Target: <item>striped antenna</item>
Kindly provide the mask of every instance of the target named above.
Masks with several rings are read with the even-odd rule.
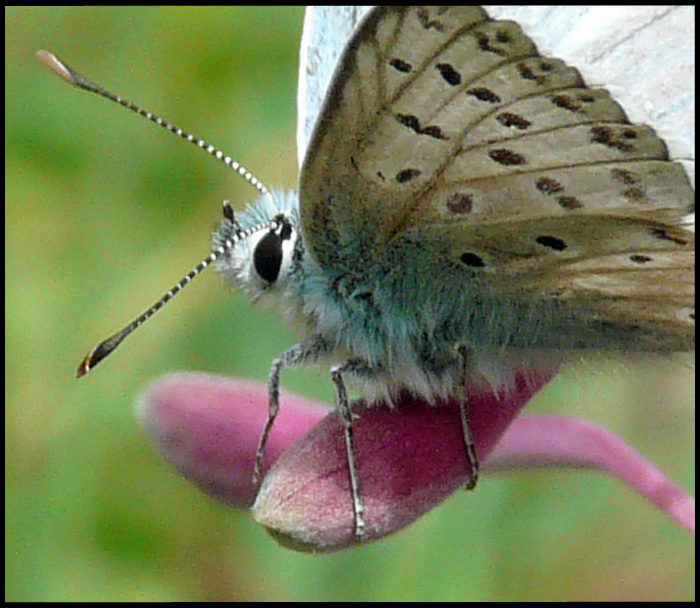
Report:
[[[238,224],[233,210],[228,201],[225,201],[223,211],[225,221],[229,223],[229,237],[217,247],[149,308],[125,327],[97,345],[83,359],[77,370],[77,377],[82,377],[115,350],[123,341],[129,335],[161,309],[198,275],[219,258],[232,250],[237,243],[259,230],[274,229],[278,225],[276,220],[244,230]],[[48,51],[41,50],[36,53],[39,60],[64,81],[83,90],[95,93],[140,115],[202,149],[212,156],[220,160],[228,167],[240,175],[263,195],[272,197],[266,187],[244,167],[218,149],[201,139],[197,138],[148,111],[88,80]]]
[[[195,145],[214,157],[220,160],[228,167],[237,173],[258,190],[263,195],[272,197],[268,190],[254,175],[232,158],[224,154],[221,150],[186,132],[147,110],[143,109],[130,101],[105,89],[81,75],[50,52],[45,50],[39,50],[37,54],[38,59],[54,73],[66,82],[80,89],[95,93],[128,109],[148,119],[163,128]]]
[[[277,228],[277,219],[243,230],[238,223],[229,201],[224,201],[223,213],[226,221],[230,223],[230,237],[217,247],[149,308],[121,330],[101,342],[87,354],[78,367],[76,375],[81,378],[116,349],[124,339],[161,309],[198,275],[211,264],[223,255],[232,250],[235,245],[260,230]]]

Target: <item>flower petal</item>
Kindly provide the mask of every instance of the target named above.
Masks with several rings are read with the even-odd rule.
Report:
[[[404,394],[393,409],[358,402],[353,404],[355,441],[366,522],[365,541],[381,538],[410,524],[467,482],[469,469],[462,434],[458,401],[454,399],[433,405]],[[274,534],[279,542],[298,550],[331,551],[355,544],[354,518],[342,424],[335,413],[331,413],[280,457],[265,478],[253,508],[254,517]],[[511,423],[536,392],[548,382],[551,375],[532,376],[519,374],[513,388],[500,394],[489,392],[470,394],[469,405],[471,431],[481,460],[485,459]]]
[[[521,417],[511,426],[485,464],[485,470],[493,471],[550,467],[600,469],[616,476],[660,509],[669,517],[694,534],[695,528],[695,500],[625,442],[605,428],[590,421],[551,415],[531,415]]]
[[[256,383],[202,374],[182,373],[168,376],[153,383],[139,401],[139,413],[144,426],[158,448],[186,478],[217,499],[239,507],[250,507],[257,491],[252,484],[252,470],[259,436],[267,416],[267,387]],[[407,526],[467,481],[467,468],[456,400],[433,406],[404,394],[395,408],[353,403],[358,460],[368,527],[366,541],[379,538]],[[618,477],[689,531],[694,532],[694,499],[620,439],[595,423],[558,416],[518,416],[522,408],[550,377],[520,376],[513,391],[500,396],[485,392],[470,397],[470,420],[483,472],[551,467],[573,467],[605,470]],[[356,543],[343,431],[336,412],[284,392],[280,412],[266,450],[265,466],[275,463],[265,479],[254,507],[254,516],[284,544],[303,550],[336,550]]]
[[[175,373],[154,381],[138,400],[137,413],[145,429],[158,449],[187,479],[220,501],[240,507],[251,507],[257,490],[252,481],[255,455],[260,435],[267,417],[268,399],[266,387],[258,383],[199,373]],[[266,447],[265,468],[269,467],[293,442],[308,431],[328,412],[328,408],[286,393],[282,398],[281,409]]]

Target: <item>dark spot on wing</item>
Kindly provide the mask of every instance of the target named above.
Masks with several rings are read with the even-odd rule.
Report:
[[[526,164],[526,159],[521,155],[509,149],[497,149],[489,152],[490,158],[502,165],[506,166]]]
[[[574,112],[580,112],[584,110],[582,104],[571,96],[563,94],[559,94],[551,97],[550,99],[554,105],[563,109]]]
[[[390,65],[398,71],[405,73],[411,72],[413,68],[411,64],[399,58],[394,58],[389,61]]]
[[[416,13],[420,22],[422,27],[427,30],[434,29],[441,32],[445,32],[445,27],[443,23],[436,19],[431,19],[428,10],[424,7],[417,7]]]
[[[668,231],[662,228],[655,228],[651,230],[651,234],[658,239],[673,242],[679,245],[685,246],[689,242],[676,235],[672,235],[668,233]]]
[[[410,181],[417,177],[422,173],[419,169],[405,169],[396,174],[395,178],[397,182],[401,183],[405,183]]]
[[[648,203],[650,202],[641,188],[636,187],[632,187],[623,191],[623,195],[632,202],[637,203]]]
[[[443,78],[449,85],[454,86],[461,84],[462,78],[460,74],[449,64],[446,63],[436,64],[436,68],[440,73]]]
[[[639,183],[640,179],[640,176],[628,170],[616,168],[611,170],[612,176],[615,180],[628,185]]]
[[[540,236],[536,238],[536,242],[543,246],[547,247],[556,251],[564,251],[567,247],[566,243],[562,240],[556,237],[552,236]]]
[[[652,261],[652,258],[648,256],[639,254],[632,254],[629,259],[634,263],[637,264],[644,264]]]
[[[470,89],[466,91],[467,94],[472,96],[481,101],[485,101],[491,103],[497,103],[501,102],[501,98],[495,93],[489,89],[485,87],[475,87],[477,88]]]
[[[425,127],[421,126],[420,121],[416,116],[408,114],[396,114],[395,117],[401,124],[409,128],[419,135],[427,135],[434,138],[444,140],[449,138],[442,132],[441,128],[435,125],[429,125]]]
[[[458,213],[462,214],[471,212],[473,208],[473,197],[471,194],[457,193],[453,193],[448,198],[446,205],[448,210],[453,213]]]
[[[622,152],[632,152],[633,146],[624,140],[635,139],[637,135],[635,131],[631,129],[625,129],[621,134],[617,134],[613,128],[603,125],[596,125],[591,127],[590,131],[592,143],[598,143],[618,150]]]
[[[535,81],[539,84],[543,84],[545,81],[545,77],[540,75],[535,74],[531,67],[523,63],[519,63],[517,67],[518,71],[522,79]]]
[[[469,252],[465,252],[460,257],[460,261],[466,265],[470,267],[476,268],[480,268],[485,267],[485,263],[481,257],[476,254]]]
[[[578,209],[583,207],[583,205],[576,197],[572,196],[561,196],[557,198],[557,203],[564,209],[568,211]]]
[[[507,127],[515,127],[520,130],[525,130],[530,127],[532,123],[520,115],[509,112],[505,112],[496,116],[496,120],[502,124]]]
[[[541,192],[548,195],[554,194],[560,192],[564,190],[563,186],[560,183],[553,179],[545,177],[537,179],[535,183],[537,189]]]
[[[503,30],[500,30],[496,32],[496,40],[501,43],[508,43],[512,42],[512,39],[510,35],[507,31]]]
[[[407,114],[396,114],[396,118],[400,123],[418,133],[420,132],[421,128],[419,119],[416,116]]]
[[[536,188],[543,194],[550,196],[564,191],[564,187],[557,181],[551,178],[545,177],[540,177],[535,182]],[[564,209],[569,211],[581,208],[583,205],[576,197],[572,196],[563,195],[557,197],[557,203]]]
[[[483,32],[477,32],[476,37],[477,43],[483,52],[492,52],[497,54],[501,54],[503,52],[495,47],[491,46],[490,37]]]
[[[422,128],[421,134],[427,135],[437,139],[445,140],[449,139],[443,132],[440,127],[434,125],[430,125]]]

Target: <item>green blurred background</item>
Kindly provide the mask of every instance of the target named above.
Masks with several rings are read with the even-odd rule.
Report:
[[[118,107],[59,82],[34,59],[36,49],[49,48],[81,72],[226,150],[270,185],[296,186],[295,109],[298,51],[303,13],[300,8],[5,8],[5,248],[6,252],[5,515],[5,598],[12,601],[157,600],[415,600],[694,599],[695,544],[688,535],[614,479],[581,472],[538,472],[484,480],[475,494],[460,493],[407,530],[378,544],[333,555],[308,556],[280,548],[248,515],[217,504],[183,480],[151,448],[133,416],[134,397],[153,378],[177,369],[201,370],[265,380],[271,359],[295,339],[273,311],[255,309],[208,271],[95,372],[77,382],[74,369],[89,348],[146,308],[208,252],[210,232],[219,220],[221,199],[230,198],[239,209],[255,195],[251,188],[202,153]],[[558,412],[595,419],[618,433],[689,491],[694,491],[694,366],[653,364],[576,367],[536,398],[529,411]],[[323,374],[295,372],[284,375],[284,387],[330,403],[330,384]]]

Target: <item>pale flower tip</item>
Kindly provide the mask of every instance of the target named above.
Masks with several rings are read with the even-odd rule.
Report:
[[[264,479],[252,510],[253,516],[282,546],[304,552],[330,551],[346,547],[353,542],[353,513],[342,427],[336,414],[332,412],[282,456],[268,473]],[[367,474],[367,461],[361,464],[361,474]]]
[[[363,402],[353,404],[355,442],[361,490],[365,508],[365,533],[360,541],[356,536],[343,427],[336,413],[332,412],[280,457],[265,478],[252,510],[254,518],[284,546],[302,551],[329,552],[385,537],[411,524],[469,481],[469,471],[457,400],[452,400],[435,405],[406,396],[392,410],[385,406],[367,407]],[[506,395],[480,394],[470,399],[474,407],[471,427],[478,455],[485,458],[522,407],[543,384],[524,383]]]
[[[404,402],[395,411],[381,405],[369,408],[359,403],[352,405],[355,417],[354,432],[362,495],[365,507],[365,533],[361,541],[356,538],[354,516],[343,427],[336,413],[331,413],[285,453],[266,476],[253,508],[253,516],[284,546],[301,551],[330,552],[384,537],[410,524],[467,482],[468,470],[457,406],[453,402],[436,407],[422,401]]]
[[[197,373],[175,373],[154,381],[140,397],[137,404],[137,414],[144,428],[157,449],[182,475],[206,493],[224,503],[239,507],[250,507],[254,500],[257,489],[252,482],[255,455],[261,431],[266,420],[268,399],[266,387],[254,382]],[[289,394],[282,399],[282,410],[267,446],[265,468],[269,467],[290,444],[306,433],[328,410]]]

